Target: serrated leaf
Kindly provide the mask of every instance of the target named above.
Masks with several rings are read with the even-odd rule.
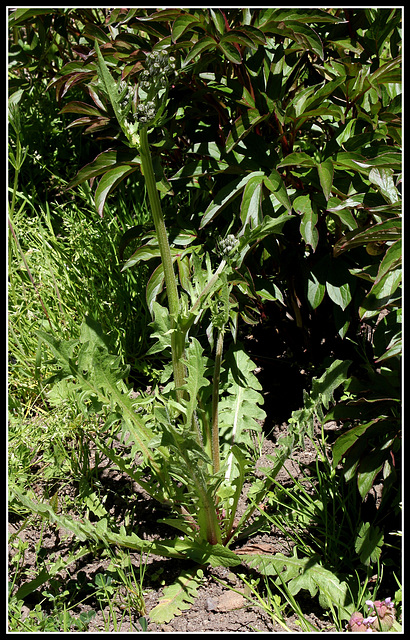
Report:
[[[151,610],[149,617],[151,621],[158,624],[162,624],[170,622],[174,617],[182,614],[182,612],[189,609],[197,596],[197,589],[201,586],[203,579],[203,571],[200,569],[190,569],[182,572],[174,584],[166,587],[158,605]]]
[[[203,542],[192,541],[185,552],[185,556],[195,562],[201,565],[209,564],[213,567],[227,567],[236,566],[241,563],[241,557],[237,555],[234,551],[221,544],[212,544],[202,541]]]
[[[243,440],[245,431],[251,430],[258,431],[260,428],[256,420],[262,420],[267,416],[261,406],[263,402],[263,396],[259,393],[261,386],[253,372],[255,366],[245,352],[237,346],[227,353],[226,361],[229,373],[228,383],[226,389],[228,395],[221,398],[219,405],[219,417],[221,425],[228,429],[226,436],[229,451],[235,443],[239,443]],[[231,450],[227,458],[225,479],[230,481],[233,468],[233,454]]]
[[[148,350],[147,354],[149,355],[163,351],[171,347],[171,322],[168,309],[162,306],[157,302],[153,300],[151,312],[155,319],[149,324],[152,328],[151,338],[157,338],[157,342]]]
[[[200,389],[210,384],[209,380],[205,377],[205,360],[203,356],[203,350],[199,342],[195,338],[191,338],[190,344],[186,350],[186,358],[185,363],[188,370],[188,374],[184,388],[188,393],[189,399],[186,406],[186,425],[191,425],[193,415],[197,405],[197,398]]]
[[[331,605],[338,607],[341,618],[348,619],[350,615],[347,609],[349,602],[349,591],[348,584],[340,579],[332,572],[321,565],[319,556],[298,558],[296,548],[292,557],[278,553],[270,556],[264,555],[252,556],[248,554],[240,557],[248,566],[255,569],[263,575],[276,576],[280,575],[280,581],[287,583],[289,591],[292,595],[297,595],[301,589],[308,590],[312,599],[319,591],[319,602],[325,609]]]
[[[311,398],[316,402],[319,400],[327,410],[333,399],[334,391],[343,383],[348,379],[347,372],[352,360],[334,360],[324,373],[320,378],[313,378],[312,385]]]
[[[373,526],[368,522],[363,522],[359,530],[355,543],[355,550],[359,557],[362,564],[368,566],[372,563],[376,563],[381,554],[381,550],[384,540],[383,534],[377,526]]]
[[[123,378],[128,374],[128,370],[120,366],[119,358],[110,354],[105,346],[98,341],[94,342],[88,341],[81,345],[76,357],[75,351],[78,341],[67,341],[59,340],[41,331],[37,331],[39,338],[46,343],[55,357],[60,369],[57,373],[59,379],[68,378],[74,378],[76,382],[75,389],[79,403],[83,403],[85,398],[92,400],[96,398],[120,415],[138,449],[147,459],[155,470],[161,473],[148,446],[153,434],[140,415],[135,412],[132,401],[126,392]]]

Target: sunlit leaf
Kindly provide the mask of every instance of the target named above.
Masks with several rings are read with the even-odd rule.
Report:
[[[270,172],[269,176],[264,176],[264,183],[267,188],[274,194],[277,199],[287,210],[289,212],[291,211],[292,207],[286,187],[280,174],[276,169],[272,169],[271,174]]]
[[[196,17],[189,14],[184,13],[176,18],[172,26],[172,40],[175,42],[187,31],[197,26],[202,26],[202,24]]]
[[[377,168],[375,167],[370,170],[369,175],[369,180],[374,184],[376,184],[380,191],[389,203],[394,203],[400,201],[400,195],[394,183],[393,176],[393,170],[387,167],[383,168]]]
[[[318,219],[318,215],[312,208],[310,197],[307,195],[305,196],[298,196],[293,203],[293,209],[301,215],[300,232],[306,244],[311,246],[314,252],[316,248],[319,240],[319,234],[316,225]]]
[[[100,110],[93,106],[83,102],[77,101],[73,101],[66,105],[61,109],[61,113],[81,113],[92,116],[100,116],[101,114]]]
[[[326,287],[324,283],[321,283],[313,272],[311,272],[308,279],[307,284],[307,297],[308,301],[312,308],[312,309],[316,309],[321,303],[325,295]]]
[[[95,194],[95,203],[98,213],[102,216],[106,199],[108,195],[124,178],[135,170],[135,168],[127,165],[122,165],[107,171],[101,178]]]
[[[252,228],[256,226],[262,222],[261,215],[261,204],[262,184],[264,179],[264,175],[256,175],[247,181],[243,194],[242,199],[240,213],[241,220],[243,225],[250,224]]]
[[[205,36],[199,40],[191,49],[182,64],[182,67],[184,67],[199,54],[203,53],[208,50],[216,47],[216,41],[210,36]]]

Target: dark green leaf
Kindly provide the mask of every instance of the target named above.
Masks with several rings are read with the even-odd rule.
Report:
[[[244,177],[237,178],[224,187],[217,195],[207,209],[201,221],[200,228],[202,228],[210,222],[244,189],[248,181],[256,175],[263,177],[264,176],[263,172],[255,172],[248,174]]]
[[[235,121],[234,125],[230,132],[226,141],[226,153],[229,153],[236,146],[238,142],[245,138],[248,133],[257,125],[268,118],[268,114],[262,115],[260,113],[257,109],[249,109]]]
[[[237,64],[242,64],[242,57],[240,52],[235,45],[223,38],[217,45],[222,52],[232,63]]]
[[[274,194],[277,199],[287,210],[290,214],[292,207],[287,191],[286,187],[279,172],[275,169],[272,170],[268,177],[266,175],[264,178],[264,183],[267,188]]]
[[[192,48],[186,57],[182,64],[182,68],[186,66],[192,60],[198,55],[208,50],[216,47],[216,41],[210,36],[205,36],[199,40]]]
[[[92,116],[93,115],[97,116],[101,116],[101,111],[94,106],[81,102],[77,101],[73,101],[66,105],[61,109],[61,113],[80,113]]]
[[[313,211],[309,194],[304,196],[298,196],[293,203],[293,208],[297,213],[302,214],[302,217],[300,225],[300,232],[306,244],[311,246],[314,252],[316,248],[319,240],[319,234],[316,225],[318,218],[317,213]]]
[[[334,303],[339,306],[344,310],[348,306],[352,299],[352,295],[350,289],[349,283],[345,283],[340,285],[336,285],[326,281],[326,289],[329,296]]]
[[[376,184],[382,194],[385,198],[387,202],[394,204],[400,200],[400,195],[394,183],[393,176],[393,170],[387,167],[381,168],[373,167],[369,173],[369,180],[374,184]]]
[[[135,170],[135,168],[127,165],[120,165],[106,172],[101,178],[95,194],[95,203],[98,213],[102,216],[106,199],[110,191],[112,191],[124,178]]]
[[[182,14],[177,17],[174,22],[172,28],[172,40],[175,42],[187,31],[197,26],[203,26],[201,22],[193,16],[189,14]]]
[[[262,184],[264,179],[264,175],[256,175],[247,181],[243,194],[240,213],[241,220],[243,225],[248,224],[253,228],[262,222],[261,215],[261,204]]]
[[[278,167],[294,166],[309,167],[316,167],[317,165],[316,161],[307,154],[303,152],[294,152],[287,155],[277,166]]]
[[[383,308],[388,305],[393,295],[396,291],[400,284],[402,279],[402,271],[400,267],[385,273],[373,286],[363,301],[359,310],[359,315],[361,319],[371,317],[377,313]]]
[[[317,166],[320,182],[326,200],[329,200],[333,183],[333,179],[334,173],[333,163],[331,159],[327,159],[319,164]]]
[[[364,230],[359,229],[348,233],[335,244],[333,251],[335,258],[345,251],[371,242],[377,242],[395,240],[401,239],[401,219],[396,217],[395,217],[376,224]]]
[[[321,303],[323,299],[325,294],[326,288],[325,284],[321,283],[313,272],[311,272],[308,279],[307,286],[307,297],[308,301],[312,308],[312,309],[316,309]]]
[[[359,557],[362,564],[366,565],[375,564],[379,558],[381,553],[381,548],[383,544],[384,540],[383,534],[377,526],[373,526],[368,522],[362,522],[359,532],[355,541],[355,550]]]
[[[209,9],[212,21],[216,28],[216,29],[220,35],[224,34],[226,30],[225,20],[222,14],[220,9],[215,9],[211,8]]]

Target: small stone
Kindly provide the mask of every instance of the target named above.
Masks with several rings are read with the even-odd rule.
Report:
[[[225,612],[233,610],[242,608],[247,602],[245,598],[240,594],[233,591],[227,591],[221,595],[218,599],[216,610],[220,612]]]
[[[210,597],[209,596],[206,600],[206,609],[209,611],[215,611],[217,608],[217,603],[216,603],[214,598]]]

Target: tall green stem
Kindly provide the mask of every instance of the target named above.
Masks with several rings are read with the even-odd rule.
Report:
[[[219,329],[216,348],[213,383],[212,398],[212,447],[212,461],[214,474],[218,472],[220,468],[219,435],[218,413],[219,397],[220,374],[222,358],[224,331]]]
[[[158,241],[161,259],[164,271],[165,282],[172,329],[171,339],[172,359],[175,386],[177,390],[177,394],[180,398],[183,392],[179,391],[184,384],[185,370],[182,358],[184,351],[184,332],[178,329],[179,299],[176,281],[166,228],[156,183],[148,141],[148,133],[145,125],[140,130],[140,154],[142,170],[145,179],[153,220]]]

